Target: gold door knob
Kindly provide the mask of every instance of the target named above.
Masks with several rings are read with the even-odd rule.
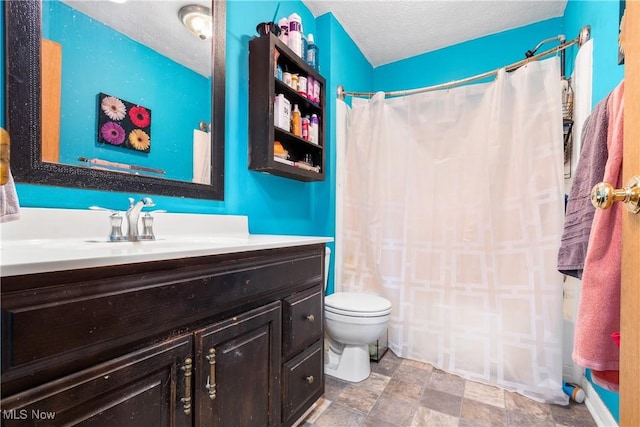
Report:
[[[603,182],[596,184],[592,190],[591,195],[591,201],[594,207],[602,209],[607,209],[615,202],[622,201],[628,211],[634,214],[640,212],[640,176],[634,176],[624,189],[615,189],[611,184]]]
[[[309,322],[313,323],[315,320],[315,318],[313,314],[309,314],[311,315],[306,316],[306,318]]]
[[[310,375],[305,378],[308,383],[308,384],[312,384],[314,381],[314,377]]]

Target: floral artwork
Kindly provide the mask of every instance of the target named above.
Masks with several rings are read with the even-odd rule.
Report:
[[[137,105],[107,94],[99,93],[98,98],[98,142],[143,152],[149,153],[151,144],[151,110],[143,106]]]

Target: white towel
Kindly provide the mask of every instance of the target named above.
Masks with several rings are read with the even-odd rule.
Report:
[[[18,196],[15,187],[13,178],[9,170],[8,179],[5,185],[0,186],[0,222],[4,223],[5,222],[14,221],[19,219],[19,209],[20,209]]]
[[[211,184],[211,137],[210,133],[198,130],[194,130],[193,137],[193,183]]]

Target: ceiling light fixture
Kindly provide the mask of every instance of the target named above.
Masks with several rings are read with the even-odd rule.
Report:
[[[181,21],[192,34],[202,40],[206,40],[212,37],[212,23],[211,10],[205,6],[195,5],[188,5],[181,8],[178,14]]]

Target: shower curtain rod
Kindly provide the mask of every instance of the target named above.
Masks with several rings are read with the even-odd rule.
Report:
[[[579,36],[541,53],[526,58],[522,60],[504,67],[466,78],[432,86],[421,88],[408,90],[385,92],[385,97],[405,96],[415,94],[433,91],[443,89],[447,89],[496,75],[500,69],[505,68],[507,72],[512,71],[530,62],[553,54],[562,51],[575,44],[581,46],[589,40],[590,36],[590,26],[586,25],[580,29]],[[343,86],[339,85],[337,89],[337,94],[338,98],[343,100],[345,96],[366,97],[371,97],[378,92],[357,92],[345,91]],[[548,38],[546,41],[552,40]]]

